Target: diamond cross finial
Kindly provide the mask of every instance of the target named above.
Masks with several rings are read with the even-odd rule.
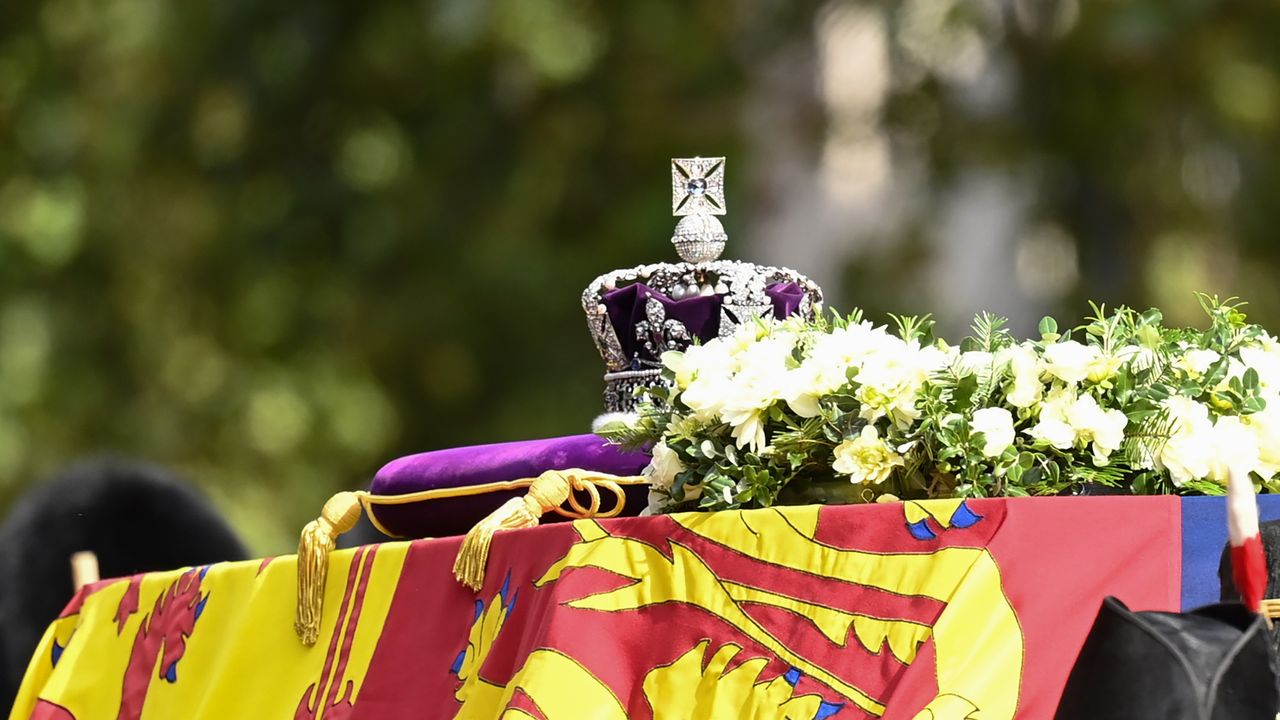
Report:
[[[673,216],[685,216],[695,214],[724,215],[726,211],[723,182],[724,178],[725,158],[678,158],[671,161]]]

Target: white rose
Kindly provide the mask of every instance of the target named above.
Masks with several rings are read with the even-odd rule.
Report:
[[[1067,423],[1059,419],[1042,417],[1037,424],[1027,431],[1031,437],[1044,441],[1055,448],[1066,450],[1073,448],[1075,443],[1075,430]]]
[[[918,368],[925,374],[931,374],[945,368],[949,361],[947,353],[933,345],[921,347],[918,341],[913,340],[907,345],[915,353],[915,362]]]
[[[974,431],[982,433],[984,440],[982,451],[983,455],[990,458],[999,457],[1015,441],[1015,434],[1012,415],[1007,409],[996,407],[978,409],[973,415],[971,427]]]
[[[1044,351],[1045,372],[1069,384],[1081,382],[1088,377],[1090,367],[1101,355],[1098,348],[1084,345],[1072,339],[1047,346]]]
[[[641,474],[648,479],[651,486],[666,491],[670,490],[677,474],[686,470],[677,453],[664,443],[660,442],[653,447],[651,461]]]
[[[870,329],[862,326],[855,326],[851,328],[839,328],[818,337],[814,342],[808,353],[808,360],[823,366],[838,366],[846,368],[859,365],[862,359],[869,350],[870,346],[863,337]]]

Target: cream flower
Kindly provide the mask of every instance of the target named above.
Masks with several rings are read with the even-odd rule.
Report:
[[[1182,396],[1173,396],[1162,404],[1167,409],[1172,425],[1171,436],[1161,447],[1156,466],[1166,469],[1175,485],[1180,486],[1189,481],[1206,477],[1211,470],[1213,426],[1209,418],[1207,407],[1189,398]]]
[[[1211,447],[1208,478],[1225,486],[1231,468],[1246,474],[1253,471],[1259,466],[1259,452],[1257,438],[1253,431],[1236,416],[1225,416],[1219,418],[1213,426],[1211,437]]]
[[[855,380],[860,385],[854,395],[862,405],[860,417],[872,422],[886,416],[900,428],[909,427],[920,416],[915,402],[928,376],[946,364],[946,355],[935,347],[922,348],[915,342],[907,343],[897,338],[889,337],[881,347],[866,357]]]
[[[651,461],[642,471],[642,475],[648,479],[650,486],[665,491],[669,491],[677,474],[686,470],[677,453],[664,442],[659,442],[653,447]]]
[[[668,351],[661,354],[661,361],[663,365],[674,373],[676,386],[680,389],[686,388],[694,378],[696,374],[697,366],[690,353],[701,346],[692,345],[684,351]]]
[[[759,408],[741,407],[733,407],[724,409],[724,420],[732,426],[731,434],[739,448],[748,448],[757,452],[766,445],[763,413]]]
[[[984,440],[982,451],[983,455],[990,458],[998,457],[1009,447],[1013,444],[1015,437],[1013,418],[1010,412],[1003,408],[994,407],[981,409],[974,412],[971,424],[972,430],[982,433]]]
[[[1076,400],[1075,393],[1063,387],[1050,393],[1041,405],[1038,423],[1026,431],[1028,435],[1061,450],[1072,449],[1075,445],[1076,433],[1069,421],[1069,410]]]
[[[702,345],[691,345],[683,351],[670,351],[662,353],[661,360],[664,366],[673,371],[678,389],[686,389],[696,378],[712,376],[722,378],[731,375],[735,369],[735,357],[730,351],[729,344],[718,338]]]
[[[819,415],[819,399],[836,388],[827,388],[832,384],[829,378],[831,371],[812,360],[807,360],[798,367],[787,373],[785,399],[791,410],[801,417],[810,418]]]
[[[1000,351],[1014,381],[1006,395],[1010,404],[1021,409],[1032,407],[1041,399],[1045,385],[1041,382],[1039,360],[1034,347],[1028,344],[1020,344]]]
[[[1090,368],[1099,358],[1101,353],[1097,347],[1084,345],[1072,339],[1047,346],[1044,351],[1045,372],[1069,384],[1081,382],[1089,376]]]
[[[740,353],[741,369],[725,387],[721,388],[719,415],[733,427],[732,433],[738,447],[749,447],[758,452],[765,444],[765,417],[770,406],[788,396],[788,361],[797,338],[791,333],[779,333],[761,339]]]
[[[671,503],[669,496],[662,492],[650,489],[647,498],[647,506],[638,514],[642,517],[654,516],[662,514]]]
[[[1221,357],[1216,351],[1205,349],[1191,349],[1184,353],[1173,362],[1173,366],[1182,370],[1192,377],[1198,377],[1207,371],[1209,367]]]
[[[784,398],[793,412],[805,418],[817,416],[819,410],[819,399],[848,384],[850,371],[859,369],[866,357],[887,342],[894,340],[881,328],[872,328],[868,322],[818,335],[813,345],[800,365],[787,374],[788,389]]]
[[[864,358],[888,340],[894,339],[886,333],[883,327],[875,328],[868,321],[859,324],[835,329],[818,337],[809,353],[809,358],[823,367],[845,368],[860,366]]]
[[[1254,434],[1258,455],[1258,461],[1255,471],[1265,479],[1270,479],[1280,472],[1280,396],[1273,395],[1267,398],[1266,409],[1241,418]]]
[[[960,376],[975,375],[983,381],[988,380],[993,372],[998,372],[1006,359],[1005,356],[983,351],[968,351],[959,354],[950,364]]]
[[[1077,395],[1068,388],[1062,388],[1050,393],[1041,407],[1039,422],[1028,431],[1029,435],[1062,450],[1090,447],[1095,465],[1107,465],[1110,455],[1120,448],[1124,440],[1124,431],[1128,423],[1128,418],[1122,411],[1115,409],[1103,409],[1092,395],[1085,393]]]
[[[718,419],[724,407],[727,398],[731,390],[732,384],[728,377],[712,375],[696,377],[680,394],[680,398],[691,410],[695,419],[704,422],[709,422]]]
[[[1092,443],[1092,448],[1095,465],[1106,465],[1111,454],[1120,448],[1124,440],[1124,431],[1128,423],[1128,418],[1122,411],[1115,409],[1102,409],[1091,395],[1086,394],[1080,396],[1067,410],[1067,420],[1075,434],[1076,442],[1080,444]]]
[[[1257,373],[1259,380],[1259,386],[1265,391],[1280,391],[1280,349],[1273,339],[1260,345],[1245,347],[1240,350],[1240,358],[1246,367],[1253,369]]]
[[[852,483],[879,484],[885,482],[895,467],[904,466],[904,459],[879,437],[877,430],[873,425],[866,425],[858,437],[845,440],[834,449],[835,459],[831,467],[838,473],[849,475]]]
[[[1086,366],[1087,373],[1086,378],[1091,383],[1102,383],[1114,376],[1125,361],[1124,357],[1119,355],[1110,355],[1100,352],[1098,356]]]

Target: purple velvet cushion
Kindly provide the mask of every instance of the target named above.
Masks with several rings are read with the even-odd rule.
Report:
[[[649,462],[648,453],[626,451],[590,434],[464,447],[420,453],[393,460],[377,472],[370,486],[371,493],[378,495],[400,495],[427,490],[463,487],[535,477],[547,470],[578,468],[625,476],[638,475]],[[524,495],[525,488],[399,505],[374,506],[371,510],[379,524],[396,535],[406,537],[438,537],[462,534],[508,499]],[[646,505],[647,487],[627,486],[627,501],[623,515],[636,515]],[[612,493],[603,493],[602,506],[611,507]],[[550,513],[543,517],[543,522],[562,518],[558,514]]]

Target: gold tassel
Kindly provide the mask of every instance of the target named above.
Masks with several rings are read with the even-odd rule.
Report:
[[[361,516],[361,498],[356,492],[339,492],[326,502],[318,519],[308,523],[301,533],[297,558],[298,592],[295,622],[295,632],[305,646],[313,646],[318,639],[323,609],[323,601],[330,554],[334,548],[338,536],[352,529]]]
[[[532,527],[537,525],[540,517],[546,512],[558,509],[570,496],[571,490],[585,482],[563,471],[546,471],[534,480],[525,496],[511,499],[472,528],[463,539],[455,562],[454,573],[457,580],[477,593],[483,585],[489,550],[494,534],[499,530]],[[594,504],[598,508],[598,498]]]

